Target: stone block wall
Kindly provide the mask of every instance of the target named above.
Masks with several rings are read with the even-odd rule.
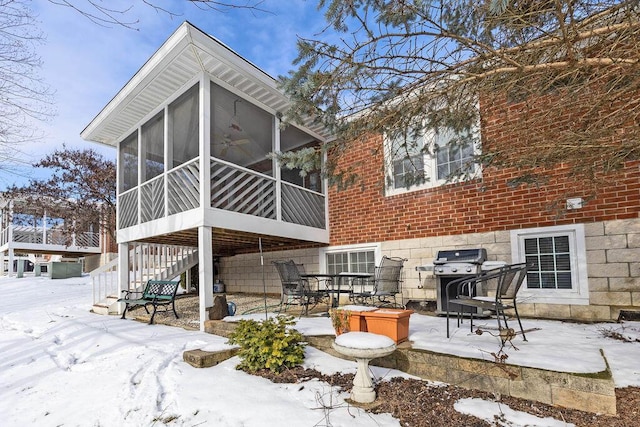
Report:
[[[525,317],[560,319],[571,319],[583,321],[605,321],[618,319],[621,310],[640,311],[640,219],[623,219],[585,224],[585,237],[589,294],[589,305],[525,303],[520,305],[520,314]],[[403,257],[407,259],[403,274],[403,299],[405,303],[409,301],[436,301],[436,280],[431,272],[417,272],[416,267],[433,262],[438,250],[477,247],[486,248],[490,260],[512,262],[510,230],[395,240],[380,242],[382,255]],[[221,259],[220,274],[228,292],[263,293],[263,272],[259,254],[246,254]],[[280,280],[271,261],[279,259],[293,259],[298,263],[303,264],[308,272],[319,272],[319,248],[264,253],[264,276],[268,294],[280,294]]]
[[[617,320],[621,310],[640,311],[640,219],[626,219],[591,223],[585,225],[585,237],[589,290],[589,305],[580,305],[525,303],[519,306],[521,315],[530,317],[590,321]],[[482,247],[487,249],[489,260],[512,262],[510,231],[498,231],[451,236],[440,236],[381,243],[382,253],[391,256],[401,256],[410,260],[405,264],[403,288],[405,300],[436,300],[436,281],[431,272],[416,272],[416,267],[432,262],[438,250],[475,247]]]
[[[230,292],[257,293],[263,293],[263,275],[267,293],[279,295],[281,290],[281,281],[272,261],[293,259],[297,264],[303,264],[306,272],[319,272],[319,249],[301,249],[292,251],[270,252],[264,252],[264,265],[261,264],[261,258],[259,253],[237,255],[232,257],[222,257],[219,266],[219,277],[225,284],[225,291]]]

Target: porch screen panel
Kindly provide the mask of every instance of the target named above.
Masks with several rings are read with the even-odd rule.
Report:
[[[143,166],[144,168],[144,181],[147,181],[163,173],[164,171],[164,112],[161,112],[154,117],[142,126],[141,137],[145,161]]]
[[[281,165],[281,178],[282,180],[319,193],[324,193],[320,171],[321,166],[318,162],[312,169],[301,173],[300,168],[291,168]],[[280,146],[282,152],[299,152],[302,150],[312,152],[320,143],[312,136],[290,124],[284,129],[280,131]]]
[[[274,116],[270,114],[243,98],[213,83],[211,87],[211,156],[269,176],[273,176],[273,162],[267,155],[273,151]]]
[[[199,143],[198,145],[199,133],[199,85],[197,84],[188,90],[169,106],[169,115],[171,122],[172,134],[173,167],[178,166],[198,157]]]
[[[137,132],[135,132],[120,143],[120,155],[118,164],[120,175],[120,185],[119,192],[122,193],[135,187],[138,185],[138,137]]]

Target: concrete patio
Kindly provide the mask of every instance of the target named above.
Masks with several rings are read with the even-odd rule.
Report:
[[[371,361],[373,365],[396,369],[427,380],[532,400],[557,406],[611,415],[616,413],[615,387],[624,387],[625,376],[640,376],[640,371],[633,366],[640,358],[640,322],[586,324],[530,319],[522,319],[528,340],[524,342],[520,334],[502,347],[493,318],[476,320],[475,324],[483,333],[470,333],[468,319],[457,329],[455,319],[450,320],[453,333],[450,339],[446,338],[446,318],[427,312],[411,314],[409,329],[409,341],[400,344],[392,355]],[[330,319],[316,311],[307,317],[298,317],[297,328],[311,345],[333,356],[342,357],[331,347],[335,335]],[[206,332],[227,337],[234,329],[239,319],[264,319],[264,299],[254,296],[243,296],[244,301],[254,305],[250,314],[239,314],[247,310],[245,305],[238,310],[239,315],[206,322]],[[233,351],[217,354],[193,350],[185,355],[185,360],[197,367],[210,366],[234,355]],[[171,315],[157,316],[158,322],[178,326]],[[272,311],[278,300],[270,296],[266,305]],[[189,314],[179,309],[183,325]],[[297,317],[300,313],[297,308],[291,308],[288,313]],[[239,298],[229,294],[228,301]],[[627,342],[620,341],[620,336],[628,338]]]

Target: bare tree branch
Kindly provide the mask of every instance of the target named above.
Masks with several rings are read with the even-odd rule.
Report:
[[[32,166],[39,168],[45,168],[53,171],[50,178],[39,180],[30,180],[29,184],[21,187],[13,186],[4,191],[3,197],[21,202],[28,207],[23,209],[23,213],[29,213],[41,217],[45,211],[50,218],[61,218],[64,222],[61,231],[69,243],[73,235],[94,229],[97,233],[99,225],[105,228],[115,242],[116,184],[115,163],[104,158],[92,149],[78,150],[68,150],[64,148],[51,153]]]
[[[16,144],[38,139],[40,135],[33,127],[29,120],[48,120],[52,115],[52,94],[49,88],[42,80],[38,73],[41,62],[36,53],[36,47],[43,42],[42,34],[38,31],[31,11],[24,0],[0,0],[0,158],[8,158]]]
[[[316,116],[339,137],[322,149],[340,151],[374,134],[400,135],[410,130],[450,128],[471,133],[485,117],[500,120],[500,133],[517,136],[508,144],[497,145],[482,125],[482,153],[476,160],[488,167],[513,168],[520,173],[523,182],[544,179],[545,172],[560,165],[578,179],[595,180],[621,168],[627,160],[640,159],[640,3],[636,0],[530,0],[374,1],[347,2],[336,0],[318,0],[327,21],[339,34],[324,32],[315,37],[298,40],[297,68],[280,81],[294,103],[285,118],[294,122],[306,115]],[[326,173],[343,173],[336,164],[328,163]],[[412,147],[400,147],[408,154]]]
[[[120,8],[114,8],[94,0],[47,0],[53,4],[69,8],[77,12],[97,25],[108,27],[115,26],[120,26],[131,29],[136,29],[141,19],[136,16],[135,5],[139,4],[150,7],[157,12],[166,14],[172,17],[176,17],[181,16],[179,12],[172,8],[161,6],[155,0],[131,0],[131,5]],[[265,0],[233,0],[225,1],[203,0],[182,0],[196,6],[203,10],[211,10],[224,13],[234,9],[245,9],[255,11],[266,12],[260,7]]]

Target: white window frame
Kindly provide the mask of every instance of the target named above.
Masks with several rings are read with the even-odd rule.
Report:
[[[375,264],[377,266],[382,258],[380,243],[368,243],[366,244],[360,244],[348,245],[325,247],[320,249],[319,254],[319,270],[322,272],[327,272],[327,254],[334,253],[354,252],[373,251]]]
[[[526,287],[526,280],[518,294],[518,300],[523,303],[567,304],[576,305],[589,305],[589,292],[584,225],[580,224],[567,225],[511,230],[511,239],[512,259],[514,263],[525,262],[525,255],[524,242],[526,238],[534,238],[564,236],[569,237],[570,264],[573,289],[531,289]]]
[[[448,183],[457,182],[457,180],[437,179],[437,157],[425,154],[423,158],[425,177],[425,183],[413,185],[408,188],[404,187],[399,188],[395,188],[393,182],[389,185],[386,185],[386,195],[390,196],[442,186]],[[394,164],[397,159],[393,155],[395,150],[393,146],[393,139],[384,134],[383,138],[385,150],[385,159],[387,160],[386,173],[387,176],[394,177]],[[423,144],[429,144],[432,149],[436,141],[436,131],[433,129],[427,129],[421,137]],[[478,155],[481,151],[479,125],[471,130],[475,140],[474,149],[474,155]],[[481,177],[481,167],[477,164],[473,173],[474,177]]]

